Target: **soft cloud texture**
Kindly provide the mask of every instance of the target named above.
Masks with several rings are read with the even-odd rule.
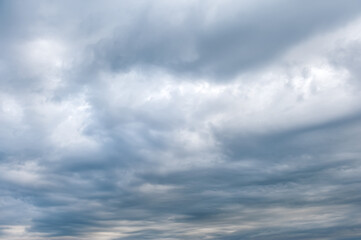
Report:
[[[360,155],[361,115],[360,95],[361,1],[173,1],[109,1],[80,2],[68,1],[0,1],[0,176],[0,238],[9,240],[80,239],[118,240],[124,239],[359,239],[361,235]]]

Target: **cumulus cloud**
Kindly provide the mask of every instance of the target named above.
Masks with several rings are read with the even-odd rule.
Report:
[[[360,130],[361,123],[359,53],[361,41],[361,3],[357,1],[247,1],[173,1],[89,1],[85,4],[68,1],[0,1],[0,52],[0,62],[0,238],[13,240],[22,239],[254,239],[358,239],[361,235],[358,212],[360,200]]]

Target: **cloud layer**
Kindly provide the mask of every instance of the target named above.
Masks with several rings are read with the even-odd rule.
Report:
[[[360,203],[361,109],[360,101],[361,1],[241,1],[110,1],[84,3],[69,1],[0,1],[0,10],[0,149],[0,238],[12,240],[71,239],[119,240],[123,239],[357,239],[361,237]]]

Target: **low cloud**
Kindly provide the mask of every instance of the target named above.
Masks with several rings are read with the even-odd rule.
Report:
[[[90,1],[87,5],[67,1],[37,2],[1,1],[0,6],[0,28],[3,34],[0,40],[0,128],[0,236],[9,240],[24,239],[242,239],[357,239],[361,236],[358,212],[360,200],[360,127],[361,123],[359,54],[361,5],[356,1],[313,2],[275,1],[264,3],[257,1],[213,1],[145,2]]]

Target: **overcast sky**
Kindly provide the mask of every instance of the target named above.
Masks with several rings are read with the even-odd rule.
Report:
[[[118,240],[122,239],[213,240],[289,240],[314,239],[361,240],[361,1],[357,0],[207,0],[128,0],[49,1],[45,0],[0,0],[0,240]]]

